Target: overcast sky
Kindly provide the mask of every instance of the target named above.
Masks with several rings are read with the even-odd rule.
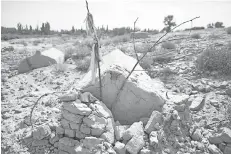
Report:
[[[231,26],[231,0],[88,0],[90,12],[93,14],[96,26],[104,26],[108,25],[110,29],[117,27],[128,26],[132,27],[135,20],[138,17],[137,27],[144,29],[145,28],[157,29],[161,30],[164,26],[163,21],[164,17],[168,15],[174,15],[175,21],[178,24],[193,17],[200,16],[201,18],[194,21],[193,26],[205,26],[209,23],[219,21],[223,22],[225,26]],[[17,23],[20,22],[25,26],[26,24],[30,25],[34,28],[38,23],[41,28],[41,23],[47,21],[51,24],[51,29],[55,30],[66,29],[70,30],[73,25],[76,28],[85,28],[85,24],[84,22],[86,15],[85,0],[58,0],[22,1],[3,0],[1,3],[1,25],[8,27],[16,27]],[[192,25],[188,22],[182,29]]]

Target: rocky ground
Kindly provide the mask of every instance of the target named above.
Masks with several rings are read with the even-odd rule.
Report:
[[[173,59],[165,63],[154,63],[147,73],[152,77],[161,79],[165,86],[170,91],[162,112],[154,111],[150,117],[136,122],[131,125],[121,125],[118,121],[114,121],[111,111],[102,103],[89,93],[81,93],[75,85],[80,81],[85,74],[76,70],[74,65],[67,64],[67,69],[63,72],[58,72],[55,66],[51,66],[34,70],[24,74],[17,75],[17,66],[22,59],[33,54],[37,50],[42,50],[54,46],[61,50],[74,46],[78,39],[69,37],[61,38],[56,37],[46,38],[26,39],[12,40],[8,42],[2,42],[2,48],[1,53],[2,57],[1,108],[1,142],[2,150],[6,153],[97,153],[117,153],[122,154],[127,152],[144,154],[153,153],[193,153],[231,154],[231,127],[230,123],[231,115],[231,77],[222,75],[217,72],[202,72],[198,71],[195,65],[195,61],[198,55],[211,45],[219,48],[225,46],[231,41],[231,37],[222,29],[197,31],[202,37],[199,39],[190,38],[174,42],[177,46],[173,55]],[[134,56],[132,41],[115,45],[102,46],[101,50],[104,54],[116,48],[119,48],[129,55]],[[145,44],[154,42],[159,36],[159,34],[146,39],[137,40],[137,44],[141,46]],[[41,98],[34,110],[32,117],[30,122],[30,113],[33,106],[40,97],[46,93],[51,93]],[[189,32],[177,32],[170,35],[175,35],[186,36]],[[156,53],[149,53],[147,57],[153,57]],[[34,40],[40,40],[38,44],[33,44]],[[210,37],[215,34],[217,37]],[[32,129],[31,121],[34,127]]]

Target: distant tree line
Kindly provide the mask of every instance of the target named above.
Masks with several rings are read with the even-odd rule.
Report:
[[[51,30],[51,26],[49,22],[46,22],[41,24],[41,28],[37,25],[34,29],[31,25],[23,25],[20,23],[17,24],[17,28],[13,28],[1,27],[1,30],[2,34],[10,33],[12,34],[31,35],[35,35],[33,34],[40,35],[49,35],[60,34],[77,35],[81,35],[86,36],[86,31],[81,28],[82,29],[75,29],[74,25],[69,30],[65,30],[57,31]],[[127,34],[134,32],[134,29],[130,27],[124,27],[109,29],[108,24],[106,27],[102,26],[97,28],[97,32],[99,36],[99,37],[106,36],[115,36]],[[176,26],[176,23],[173,21],[174,17],[173,15],[169,15],[165,17],[163,22],[165,26],[160,32],[170,32],[172,29],[172,27]],[[218,22],[214,23],[209,23],[206,28],[223,28],[223,22]],[[154,29],[146,29],[142,30],[136,27],[135,31],[140,31],[155,34],[159,33],[159,31]],[[186,30],[195,30],[206,29],[203,27],[191,27],[193,28],[185,29]]]

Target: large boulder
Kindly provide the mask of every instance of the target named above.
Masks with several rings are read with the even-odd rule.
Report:
[[[140,70],[138,71],[134,71],[127,81],[117,100],[116,97],[122,84],[137,61],[133,58],[124,54],[123,52],[117,49],[108,54],[104,56],[101,65],[101,73],[103,98],[102,100],[108,108],[112,110],[112,113],[116,121],[117,119],[122,124],[131,124],[136,121],[138,121],[143,117],[149,117],[153,110],[161,111],[164,104],[166,100],[165,97],[165,93],[166,91],[163,85],[163,83],[158,80],[153,80],[144,72],[142,67],[138,64],[135,70]],[[90,70],[80,82],[79,86],[84,91],[90,92],[99,99],[100,97],[100,93],[98,73],[96,73],[96,80],[95,84],[92,84],[91,79],[91,72]]]
[[[63,63],[64,61],[64,53],[61,51],[54,48],[51,48],[51,49],[41,52],[40,51],[36,51],[36,52],[33,56],[25,58],[25,59],[21,61],[18,67],[18,73],[25,73],[31,70],[39,68],[48,66],[54,64],[59,63]]]

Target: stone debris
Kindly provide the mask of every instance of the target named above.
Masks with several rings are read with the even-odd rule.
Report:
[[[163,122],[162,114],[158,111],[153,111],[145,127],[145,132],[149,134],[156,129],[155,127],[158,122],[160,126]]]
[[[164,95],[166,90],[163,85],[161,81],[151,79],[146,73],[141,71],[137,71],[133,72],[127,83],[121,92],[117,102],[116,95],[122,83],[128,75],[128,70],[129,72],[137,61],[133,58],[126,55],[121,51],[117,49],[104,56],[102,61],[104,62],[101,67],[102,81],[104,85],[102,89],[103,95],[103,101],[106,105],[112,111],[115,120],[119,120],[121,124],[131,124],[134,122],[138,121],[143,117],[149,117],[153,110],[160,111],[166,100],[166,96]],[[100,97],[98,89],[98,76],[96,76],[96,82],[93,86],[91,83],[91,72],[88,72],[78,85],[83,91],[90,92],[98,98]],[[142,70],[141,66],[137,65],[136,70]]]

